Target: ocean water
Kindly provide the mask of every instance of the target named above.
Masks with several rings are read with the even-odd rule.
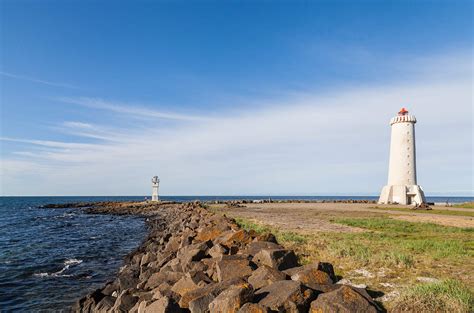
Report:
[[[144,219],[131,216],[92,215],[73,209],[43,209],[38,207],[42,204],[75,201],[103,200],[99,198],[73,198],[1,197],[0,202],[0,311],[65,311],[80,297],[94,290],[113,278],[122,263],[123,257],[140,244],[146,234]]]
[[[145,222],[143,218],[130,216],[95,215],[85,214],[81,210],[72,208],[64,209],[51,209],[41,208],[43,204],[54,203],[100,201],[143,200],[143,196],[136,197],[0,197],[0,311],[67,311],[71,304],[81,297],[98,288],[108,281],[113,279],[123,262],[123,257],[139,245],[146,235]],[[235,196],[231,197],[215,196],[162,197],[163,200],[182,201],[191,201],[196,200],[205,201],[247,199],[266,199],[271,198],[275,200],[288,199],[325,200],[360,199],[376,200],[377,197],[312,196]],[[433,202],[450,203],[474,201],[473,197],[428,197],[428,201]]]

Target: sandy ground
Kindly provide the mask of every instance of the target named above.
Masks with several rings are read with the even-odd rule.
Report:
[[[474,227],[474,218],[469,216],[451,216],[436,214],[436,210],[450,210],[464,212],[473,212],[469,209],[455,208],[440,206],[435,206],[432,213],[425,213],[409,212],[374,209],[375,204],[367,204],[327,203],[263,203],[259,204],[247,204],[243,207],[234,207],[230,208],[223,205],[214,205],[230,216],[235,217],[240,217],[262,222],[274,226],[289,230],[294,230],[300,232],[330,231],[337,232],[357,232],[364,231],[361,229],[329,222],[332,218],[351,217],[372,217],[388,215],[395,218],[412,222],[428,222],[442,225],[458,227]],[[382,207],[387,208],[392,207],[385,205]],[[393,206],[399,208],[403,206]]]

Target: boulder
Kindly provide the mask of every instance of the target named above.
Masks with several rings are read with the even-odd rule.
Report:
[[[112,309],[113,312],[128,312],[137,303],[138,299],[138,297],[133,295],[129,290],[123,290],[117,298]]]
[[[219,258],[223,255],[227,253],[228,249],[219,244],[215,244],[211,249],[210,248],[208,254],[213,258]]]
[[[115,297],[109,296],[105,296],[102,300],[98,302],[95,308],[95,311],[100,312],[104,312],[104,313],[112,309],[114,306],[116,299]]]
[[[176,252],[178,249],[180,245],[180,237],[176,236],[172,236],[169,240],[165,247],[164,251],[165,253]]]
[[[164,297],[167,297],[171,299],[176,302],[178,302],[180,298],[180,295],[176,292],[172,290],[172,285],[171,287],[167,282],[161,284],[150,292],[151,296],[152,297],[142,297],[144,298],[139,300],[155,300],[160,299]]]
[[[212,241],[207,241],[205,242],[189,245],[178,250],[177,255],[177,259],[179,259],[181,265],[185,267],[189,265],[193,261],[199,261],[204,258],[205,258],[209,249],[212,245]]]
[[[310,301],[314,299],[315,295],[312,290],[305,287],[299,282],[290,280],[283,280],[272,283],[272,284],[262,288],[255,293],[255,298],[259,304],[268,308],[271,310],[282,312],[306,312],[309,306]]]
[[[235,231],[228,231],[224,233],[213,241],[216,243],[219,243],[229,248],[235,244],[235,245],[240,246],[251,242],[252,239],[245,230],[242,229]]]
[[[164,297],[160,299],[151,303],[146,306],[143,312],[146,313],[172,313],[181,312],[181,310],[177,304],[173,302],[170,298],[166,297]]]
[[[150,277],[146,282],[146,283],[144,287],[146,289],[153,289],[165,282],[171,285],[173,285],[178,281],[185,276],[184,273],[178,272],[168,271],[166,272],[161,272],[155,273],[152,275]]]
[[[269,312],[268,308],[259,304],[251,303],[246,303],[239,309],[238,313],[265,313]]]
[[[174,292],[180,295],[181,296],[188,292],[198,288],[200,287],[194,282],[192,278],[186,276],[186,277],[181,278],[178,282],[175,283],[171,289]]]
[[[311,284],[326,285],[333,284],[333,282],[329,275],[325,272],[313,268],[309,268],[304,270],[303,270],[296,273],[291,276],[291,280],[299,281],[308,286],[311,287]]]
[[[105,295],[102,293],[100,289],[96,290],[90,294],[82,298],[73,305],[72,310],[72,311],[77,312],[92,312],[93,310],[99,302],[103,299]]]
[[[209,309],[210,313],[235,313],[240,309],[242,305],[252,300],[253,296],[253,289],[251,285],[247,284],[243,284],[239,285],[234,285],[220,293],[209,305]]]
[[[364,296],[360,293],[351,287],[346,285],[340,285],[342,286],[333,291],[325,293],[319,295],[316,300],[311,303],[310,312],[315,313],[323,312],[358,313],[374,313],[379,312],[379,308],[370,297]]]
[[[193,300],[189,302],[189,306],[188,307],[191,312],[192,313],[202,313],[209,312],[209,305],[215,298],[216,297],[212,294],[209,294],[202,296]]]
[[[199,241],[204,241],[213,240],[218,237],[225,231],[229,230],[231,228],[226,224],[228,223],[222,223],[224,224],[219,224],[215,226],[202,228],[203,229],[197,229],[198,233],[195,239]]]
[[[263,249],[283,249],[283,246],[280,245],[273,242],[265,241],[254,241],[250,243],[249,243],[245,249],[242,252],[250,255],[253,256],[259,252]]]
[[[255,239],[258,241],[263,241],[272,242],[278,244],[277,240],[274,234],[270,233],[265,233],[258,235]]]
[[[254,267],[248,259],[248,255],[224,255],[221,260],[216,263],[216,272],[218,281],[220,282],[232,279],[234,278],[250,276],[252,272]]]
[[[119,289],[119,287],[118,280],[116,280],[112,282],[108,282],[104,288],[102,289],[102,293],[105,295],[112,295],[113,292]]]
[[[290,276],[290,277],[294,275],[295,274],[308,269],[316,269],[324,272],[327,273],[333,282],[337,281],[336,275],[335,275],[333,267],[330,263],[322,262],[316,262],[302,266],[295,267],[284,270],[284,272]]]
[[[255,270],[248,279],[248,281],[255,289],[259,289],[268,285],[276,281],[285,280],[287,279],[287,275],[284,273],[268,266],[264,265]]]
[[[120,286],[120,290],[130,289],[131,288],[135,288],[137,285],[139,281],[138,279],[139,275],[139,271],[137,269],[133,268],[130,266],[126,266],[120,273],[120,274],[118,278],[118,282]]]
[[[146,253],[141,257],[140,266],[145,266],[151,262],[156,260],[156,255],[152,253],[148,252],[149,253]]]
[[[293,250],[279,249],[263,249],[255,255],[252,260],[255,263],[260,266],[265,265],[279,270],[283,270],[297,266],[298,266],[297,258]]]
[[[228,288],[233,285],[243,284],[246,281],[241,278],[235,278],[229,280],[217,283],[210,284],[196,289],[188,292],[183,295],[182,296],[179,302],[180,307],[184,308],[188,308],[189,302],[195,299],[211,294],[216,297],[224,290]]]

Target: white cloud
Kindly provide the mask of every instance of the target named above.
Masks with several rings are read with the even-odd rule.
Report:
[[[169,128],[159,126],[117,129],[80,122],[65,122],[62,127],[73,131],[80,136],[101,138],[100,142],[83,144],[42,140],[14,140],[41,146],[47,150],[35,151],[36,157],[25,154],[4,161],[3,194],[21,194],[25,192],[18,182],[25,181],[28,171],[29,194],[140,195],[149,193],[149,178],[157,173],[161,177],[163,194],[199,195],[240,194],[377,194],[386,181],[390,132],[388,121],[403,106],[407,106],[417,117],[418,178],[428,195],[435,192],[472,194],[473,187],[472,148],[472,78],[463,71],[447,71],[447,77],[427,75],[422,79],[383,86],[372,86],[345,89],[324,94],[302,94],[278,104],[265,103],[237,114],[221,114],[218,119],[157,112],[151,110],[86,98],[67,100],[69,102],[128,115],[175,119],[184,122]],[[469,57],[438,64],[434,60],[433,69],[441,72],[440,64],[449,68],[464,66],[470,61]],[[425,63],[422,68],[424,73],[428,67]]]
[[[67,103],[79,105],[96,109],[105,110],[128,115],[135,117],[149,119],[155,118],[162,119],[189,121],[203,121],[210,120],[210,118],[206,117],[173,113],[156,111],[139,105],[127,105],[96,98],[80,97],[76,98],[62,97],[57,100]]]
[[[38,83],[55,87],[59,87],[73,89],[79,89],[79,87],[73,85],[62,83],[57,82],[53,82],[45,80],[35,78],[11,73],[2,71],[0,71],[0,76],[2,76],[17,79],[28,81]]]

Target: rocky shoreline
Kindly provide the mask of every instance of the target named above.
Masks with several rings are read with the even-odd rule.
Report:
[[[71,309],[75,312],[350,312],[378,312],[383,311],[364,289],[338,284],[332,265],[328,263],[318,262],[301,266],[294,252],[279,245],[272,234],[259,234],[240,229],[234,220],[209,211],[199,203],[104,202],[96,203],[73,204],[84,209],[89,213],[110,214],[139,214],[147,217],[149,235],[137,249],[128,255],[115,280],[77,301]]]

